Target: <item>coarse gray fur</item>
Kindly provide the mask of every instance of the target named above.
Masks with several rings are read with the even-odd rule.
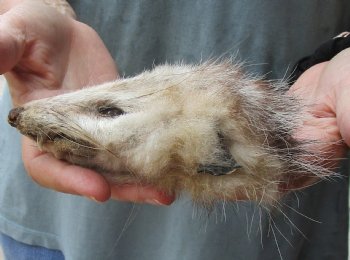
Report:
[[[119,79],[115,81],[69,93],[28,103],[14,116],[10,112],[9,120],[21,133],[30,137],[37,142],[38,147],[53,154],[57,158],[98,171],[117,183],[144,183],[153,185],[169,193],[178,193],[185,191],[192,195],[194,201],[204,205],[211,205],[215,202],[248,199],[269,204],[273,203],[289,190],[294,188],[293,182],[306,176],[325,177],[332,173],[325,168],[325,156],[311,151],[310,146],[314,141],[301,141],[294,138],[295,132],[302,124],[305,116],[303,107],[298,99],[286,93],[287,85],[281,81],[273,82],[242,73],[242,67],[228,60],[192,65],[161,65],[132,78]],[[227,170],[216,174],[214,169]]]

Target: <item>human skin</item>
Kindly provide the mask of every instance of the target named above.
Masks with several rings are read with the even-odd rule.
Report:
[[[10,91],[14,105],[19,106],[31,100],[59,94],[86,86],[113,80],[118,77],[117,69],[112,59],[98,35],[88,26],[60,13],[39,1],[25,0],[3,0],[0,4],[0,55],[2,59],[0,66],[0,73],[4,73],[10,87]],[[345,50],[329,62],[316,65],[304,73],[290,89],[290,94],[298,96],[308,105],[310,116],[302,128],[298,130],[297,137],[303,139],[316,139],[328,144],[316,147],[332,154],[332,158],[342,157],[346,146],[350,144],[349,124],[346,115],[350,108],[347,103],[350,66],[347,61],[349,60],[349,50]],[[99,201],[105,201],[112,197],[121,200],[167,205],[174,200],[174,196],[168,196],[152,187],[135,185],[123,186],[112,185],[100,175],[93,171],[59,161],[47,153],[40,152],[32,141],[24,137],[22,143],[23,149],[22,154],[25,167],[29,175],[42,186],[62,192],[80,195]],[[306,186],[315,180],[306,178],[302,178],[292,181],[286,189],[296,189]],[[343,139],[346,144],[338,144]],[[337,145],[329,145],[330,141]]]
[[[325,167],[336,169],[339,165],[339,161],[345,158],[346,149],[350,146],[350,122],[349,118],[350,106],[350,47],[341,52],[329,61],[315,65],[304,72],[289,90],[289,94],[296,96],[300,99],[305,107],[308,116],[303,125],[296,133],[296,137],[303,140],[316,140],[319,144],[315,144],[313,148],[327,159]],[[285,189],[299,189],[313,184],[317,179],[305,176],[294,180]]]
[[[10,87],[10,92],[14,106],[19,106],[29,101],[63,93],[91,85],[113,80],[118,77],[117,69],[112,58],[101,40],[94,30],[88,26],[75,20],[68,15],[63,15],[53,8],[40,1],[22,0],[6,0],[0,2],[0,74],[4,73]],[[57,191],[84,196],[97,201],[105,201],[111,198],[126,201],[149,203],[159,205],[169,205],[175,198],[151,187],[136,185],[119,186],[108,183],[106,179],[96,172],[66,163],[56,159],[49,154],[39,151],[33,142],[24,136],[22,142],[22,156],[25,168],[30,176],[40,185]]]
[[[304,139],[315,139],[321,141],[323,144],[321,148],[326,152],[330,152],[328,155],[333,159],[344,157],[345,150],[350,144],[350,122],[349,118],[350,106],[350,47],[341,52],[328,62],[321,63],[314,66],[304,72],[294,85],[290,88],[289,93],[300,98],[306,106],[308,112],[310,116],[304,123],[303,128],[298,130],[297,137]],[[329,145],[331,143],[334,145]]]

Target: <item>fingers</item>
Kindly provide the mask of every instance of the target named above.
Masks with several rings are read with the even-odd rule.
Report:
[[[150,186],[130,185],[112,185],[102,176],[94,171],[77,166],[71,165],[65,162],[58,160],[48,153],[40,152],[36,147],[35,143],[26,137],[23,137],[22,146],[22,156],[25,167],[29,175],[41,186],[61,192],[83,196],[96,201],[103,202],[107,200],[111,197],[118,200],[157,205],[169,205],[174,201],[175,197],[164,193]]]
[[[84,196],[101,202],[109,199],[111,193],[109,183],[102,176],[91,170],[85,169],[81,167],[68,164],[55,158],[49,154],[38,151],[33,142],[24,136],[23,141],[22,156],[25,167],[29,175],[39,184],[44,187],[52,189],[57,191]]]
[[[111,188],[112,193],[111,197],[118,200],[125,201],[131,201],[141,203],[146,203],[156,205],[170,205],[175,199],[175,195],[167,195],[166,193],[159,191],[153,187],[148,186],[132,185],[116,185]]]

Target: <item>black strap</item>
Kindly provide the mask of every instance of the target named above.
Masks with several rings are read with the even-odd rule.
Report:
[[[350,47],[350,33],[345,32],[334,38],[320,45],[312,55],[305,57],[299,60],[294,67],[292,74],[288,83],[292,84],[299,78],[301,74],[314,65],[330,60],[340,52],[345,49]]]

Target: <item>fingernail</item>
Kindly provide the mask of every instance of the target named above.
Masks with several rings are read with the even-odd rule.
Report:
[[[88,199],[98,203],[102,203],[100,201],[96,200],[96,198],[92,196],[90,196],[86,198],[88,198]]]
[[[145,202],[146,203],[153,205],[160,206],[165,206],[167,205],[163,203],[156,199],[146,199]]]

